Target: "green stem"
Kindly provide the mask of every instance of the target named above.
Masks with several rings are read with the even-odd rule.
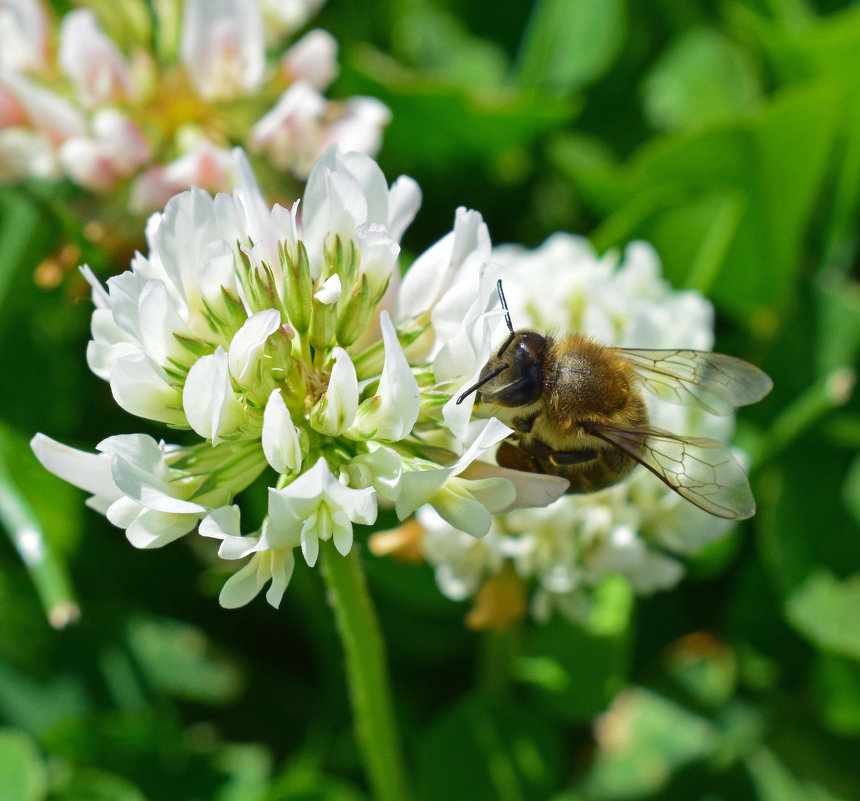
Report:
[[[378,801],[409,801],[403,758],[396,729],[383,641],[356,549],[343,558],[330,542],[321,543],[321,562],[345,654],[347,675],[357,740],[374,798]]]
[[[18,489],[4,460],[0,453],[0,527],[5,529],[30,575],[35,586],[50,624],[58,630],[78,620],[80,612],[72,591],[64,563],[45,538],[42,528],[30,506]]]

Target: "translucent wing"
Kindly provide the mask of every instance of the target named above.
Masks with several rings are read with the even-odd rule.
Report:
[[[631,365],[646,388],[657,397],[675,403],[696,405],[714,414],[722,415],[729,414],[736,407],[754,403],[766,395],[772,387],[772,381],[765,373],[750,363],[724,354],[690,350],[665,350],[617,349]]]
[[[592,434],[620,449],[652,472],[668,486],[693,504],[714,515],[728,519],[747,519],[755,513],[755,504],[745,472],[725,445],[715,440],[700,438],[685,438],[656,430],[624,430],[603,426],[594,426],[589,429]]]

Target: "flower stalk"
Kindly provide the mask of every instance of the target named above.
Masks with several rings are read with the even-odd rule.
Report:
[[[320,552],[323,575],[328,589],[345,655],[347,678],[357,740],[374,798],[378,801],[406,801],[410,798],[401,746],[397,733],[383,640],[356,549],[345,558],[337,554],[332,543],[323,543]]]

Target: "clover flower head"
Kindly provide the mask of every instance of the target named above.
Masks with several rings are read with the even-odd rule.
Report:
[[[296,548],[311,567],[328,540],[341,555],[353,548],[355,526],[375,523],[379,502],[392,505],[402,520],[428,504],[447,520],[478,537],[489,531],[491,513],[552,499],[566,488],[565,480],[508,471],[478,460],[511,431],[497,420],[469,421],[469,412],[452,427],[444,411],[485,359],[496,314],[492,286],[499,269],[489,263],[489,238],[477,212],[458,211],[453,232],[416,261],[417,267],[443,258],[453,280],[439,281],[434,271],[420,271],[398,286],[400,238],[417,211],[421,195],[415,182],[403,176],[391,186],[370,156],[331,149],[314,165],[301,206],[268,208],[242,151],[234,153],[241,186],[232,193],[213,196],[196,187],[175,197],[147,225],[148,254],[136,254],[129,270],[102,283],[84,266],[95,306],[87,358],[92,371],[109,383],[115,401],[129,413],[183,431],[182,444],[168,444],[140,434],[109,437],[94,454],[74,450],[38,434],[32,446],[44,466],[91,493],[90,505],[122,529],[136,547],[159,547],[191,532],[219,540],[223,560],[248,560],[225,585],[220,601],[228,608],[246,603],[268,584],[267,600],[277,606],[292,575]],[[245,531],[235,496],[269,469],[268,515],[256,531]],[[454,343],[464,347],[456,361],[448,357]]]
[[[126,192],[131,212],[140,213],[162,208],[173,195],[193,185],[212,191],[230,190],[238,177],[228,166],[232,145],[246,145],[275,167],[304,181],[317,158],[333,144],[373,155],[391,115],[380,101],[362,96],[333,101],[323,94],[338,73],[336,40],[324,30],[311,30],[286,49],[283,40],[297,31],[322,4],[317,0],[186,0],[179,15],[172,4],[155,4],[152,31],[142,21],[123,30],[123,48],[113,40],[92,8],[76,8],[62,16],[55,32],[44,0],[5,0],[0,5],[0,179],[17,181],[30,177],[57,179],[65,176],[91,193]],[[278,60],[267,59],[267,50],[282,53]]]
[[[456,601],[474,595],[487,582],[512,565],[517,574],[534,587],[530,604],[534,616],[543,621],[555,610],[578,622],[586,620],[593,604],[593,588],[610,575],[623,575],[637,593],[648,594],[674,586],[684,573],[681,557],[695,553],[726,533],[730,524],[689,504],[642,468],[621,483],[590,495],[565,495],[551,504],[519,509],[493,518],[487,535],[479,539],[463,536],[463,526],[452,525],[441,511],[423,508],[418,516],[424,530],[420,543],[426,560],[433,566],[440,591]],[[505,267],[505,291],[512,319],[516,327],[550,331],[578,331],[609,345],[643,348],[690,348],[708,351],[713,343],[713,310],[709,303],[696,292],[674,290],[662,279],[658,255],[642,241],[629,245],[622,256],[611,252],[599,258],[586,239],[558,233],[533,252],[511,246],[495,248],[491,258]],[[648,397],[649,415],[656,427],[685,435],[701,435],[724,441],[731,435],[732,420]]]

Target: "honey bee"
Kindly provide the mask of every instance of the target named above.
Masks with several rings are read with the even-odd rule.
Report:
[[[755,504],[746,475],[725,444],[715,440],[675,435],[650,426],[642,389],[670,402],[697,406],[715,414],[729,414],[736,407],[757,402],[773,388],[771,378],[750,363],[723,354],[684,349],[654,350],[607,347],[577,333],[552,336],[529,330],[514,330],[500,280],[497,287],[509,334],[497,353],[486,362],[477,381],[457,398],[458,405],[475,392],[476,415],[484,417],[496,416],[515,431],[498,448],[496,462],[503,467],[560,476],[570,481],[568,493],[588,493],[616,484],[641,464],[678,494],[707,512],[726,519],[745,519],[755,514]]]

